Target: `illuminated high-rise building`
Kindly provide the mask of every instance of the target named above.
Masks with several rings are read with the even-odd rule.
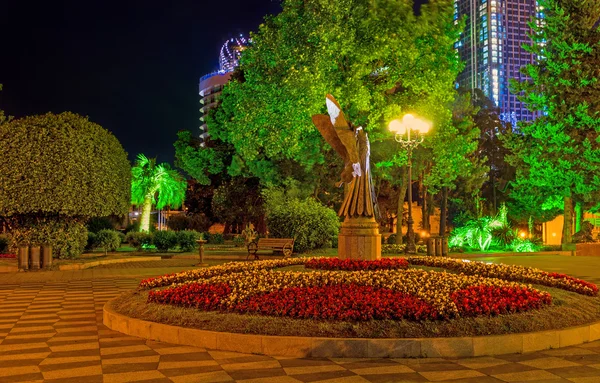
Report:
[[[200,134],[201,146],[204,146],[209,136],[205,119],[208,111],[216,106],[217,100],[224,86],[230,79],[232,72],[238,65],[241,52],[248,43],[248,39],[241,35],[238,37],[229,39],[223,45],[220,51],[219,60],[219,70],[205,75],[200,78],[199,87],[200,102],[202,106],[200,109],[201,115],[200,119],[201,123],[200,130]]]
[[[465,68],[458,78],[459,86],[469,89],[480,88],[499,107],[502,120],[516,124],[517,121],[530,121],[536,116],[509,91],[509,79],[525,80],[525,76],[519,72],[521,67],[534,62],[535,56],[522,48],[522,44],[530,44],[531,29],[528,25],[536,16],[544,18],[536,0],[454,0],[455,22],[464,17],[466,21],[465,29],[455,46],[465,64]]]

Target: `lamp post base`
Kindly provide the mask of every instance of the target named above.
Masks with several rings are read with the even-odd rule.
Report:
[[[338,258],[344,259],[376,260],[381,258],[381,235],[379,232],[379,226],[373,217],[347,217],[341,226],[340,232],[338,236]]]

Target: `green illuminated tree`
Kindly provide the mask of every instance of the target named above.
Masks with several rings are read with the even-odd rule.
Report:
[[[509,135],[506,140],[513,153],[509,159],[517,168],[517,180],[515,188],[541,191],[552,206],[552,201],[561,200],[565,219],[563,231],[563,244],[571,243],[573,200],[584,202],[590,201],[595,192],[600,190],[600,147],[599,143],[600,123],[600,75],[598,64],[600,57],[600,34],[597,11],[600,7],[600,0],[579,1],[575,0],[540,0],[539,4],[543,10],[544,17],[530,24],[533,30],[532,45],[525,48],[536,55],[537,63],[525,66],[521,71],[531,79],[512,83],[514,93],[521,93],[520,99],[526,103],[529,109],[539,114],[535,121],[518,125],[522,134]]]
[[[169,165],[165,163],[156,165],[156,159],[148,159],[144,154],[138,154],[137,160],[134,167],[131,170],[132,177],[131,190],[131,203],[137,205],[142,205],[142,213],[140,219],[140,232],[149,232],[150,228],[150,217],[153,203],[159,209],[169,206],[175,208],[179,207],[184,203],[187,183],[176,170],[171,169]]]
[[[0,125],[0,213],[8,225],[13,247],[20,243],[27,244],[51,244],[55,255],[63,258],[76,256],[82,252],[87,240],[86,222],[89,218],[115,215],[122,216],[128,213],[130,196],[130,166],[126,153],[117,139],[105,129],[83,117],[69,112],[56,115],[51,113],[11,120]]]
[[[448,1],[433,1],[422,7],[421,17],[414,16],[411,1],[368,0],[344,0],[335,2],[286,0],[281,13],[273,17],[268,17],[253,36],[253,44],[242,53],[239,81],[231,81],[222,92],[220,106],[208,120],[211,137],[233,145],[236,154],[235,162],[228,166],[230,173],[243,168],[267,184],[282,182],[281,164],[290,159],[301,166],[296,170],[314,174],[314,169],[326,163],[326,153],[330,150],[312,124],[310,115],[324,112],[324,98],[327,93],[333,93],[355,124],[362,125],[369,131],[371,141],[391,140],[391,135],[387,130],[387,123],[402,114],[411,111],[433,120],[438,127],[444,126],[451,115],[438,106],[450,103],[454,92],[452,85],[460,66],[452,45],[459,32],[452,22],[452,4]]]

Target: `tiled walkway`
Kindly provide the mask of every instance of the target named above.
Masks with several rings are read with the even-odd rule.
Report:
[[[468,382],[478,383],[499,382],[566,382],[585,383],[600,382],[600,342],[589,343],[585,345],[528,354],[453,360],[443,359],[312,359],[278,358],[217,351],[159,343],[128,336],[108,329],[102,323],[102,307],[106,301],[126,290],[134,288],[141,277],[175,271],[177,268],[152,268],[89,270],[70,272],[48,272],[17,274],[0,274],[0,383],[34,381],[43,382],[226,382],[230,381],[249,382]]]

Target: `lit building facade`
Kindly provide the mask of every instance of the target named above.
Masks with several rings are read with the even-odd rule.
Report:
[[[465,17],[466,27],[455,47],[465,64],[465,68],[458,78],[458,85],[467,89],[480,88],[499,107],[502,120],[516,124],[517,121],[530,121],[535,117],[516,96],[509,91],[509,79],[523,80],[527,77],[520,73],[521,67],[534,62],[535,56],[522,48],[522,44],[531,44],[528,34],[532,32],[527,24],[537,16],[543,17],[536,0],[454,0],[455,22]]]
[[[202,106],[200,109],[201,115],[200,119],[201,123],[200,130],[200,134],[201,146],[205,146],[209,136],[205,119],[208,111],[216,106],[218,97],[226,83],[230,80],[232,72],[238,65],[241,52],[250,40],[240,35],[240,37],[230,39],[225,42],[220,51],[219,60],[219,70],[200,77],[199,88],[200,102]]]

